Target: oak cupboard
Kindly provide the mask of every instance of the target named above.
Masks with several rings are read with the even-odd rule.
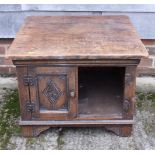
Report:
[[[51,127],[60,126],[103,126],[110,130],[114,131],[118,136],[130,136],[132,132],[133,118],[135,107],[135,87],[136,69],[142,57],[147,57],[148,53],[127,16],[35,16],[31,16],[26,18],[24,25],[22,26],[8,52],[7,57],[11,58],[16,67],[20,100],[20,105],[21,117],[20,124],[22,127],[23,136],[37,136],[41,132]]]

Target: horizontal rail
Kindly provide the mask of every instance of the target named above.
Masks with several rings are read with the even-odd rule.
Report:
[[[117,125],[133,124],[134,121],[132,120],[78,120],[62,121],[24,121],[20,120],[19,123],[21,125],[52,125],[50,126],[54,125],[53,126],[61,125],[65,126],[70,125],[74,125],[72,126],[77,125],[110,125],[119,124]]]

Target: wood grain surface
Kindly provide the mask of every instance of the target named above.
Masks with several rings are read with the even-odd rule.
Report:
[[[22,130],[23,136],[37,136],[41,132],[51,127],[58,126],[103,126],[121,136],[130,136],[132,132],[133,117],[135,109],[134,97],[135,93],[135,87],[136,69],[142,57],[148,56],[148,53],[127,16],[41,16],[31,17],[26,19],[24,24],[18,33],[6,56],[12,58],[15,66],[16,64],[19,86],[20,104],[21,118],[20,125],[22,125]]]
[[[26,18],[25,23],[17,34],[15,39],[8,52],[6,56],[10,57],[14,60],[43,59],[103,59],[110,59],[108,58],[117,59],[136,59],[148,56],[148,54],[146,50],[129,19],[127,16],[31,16]]]

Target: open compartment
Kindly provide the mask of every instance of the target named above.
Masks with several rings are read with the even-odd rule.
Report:
[[[78,100],[78,113],[79,117],[99,117],[107,119],[115,119],[122,118],[123,108],[123,101],[124,87],[125,67],[79,67],[78,70],[78,89],[79,93]]]

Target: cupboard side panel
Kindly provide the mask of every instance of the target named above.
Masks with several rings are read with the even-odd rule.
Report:
[[[136,79],[136,72],[137,66],[127,66],[125,72],[125,79],[124,94],[123,109],[123,118],[126,119],[133,119],[133,115],[135,110],[135,95]]]
[[[31,118],[31,113],[27,111],[27,104],[30,100],[29,91],[29,86],[24,84],[24,77],[28,76],[27,75],[27,66],[17,66],[16,68],[18,83],[18,90],[19,94],[20,106],[21,119],[24,120],[30,120]]]

